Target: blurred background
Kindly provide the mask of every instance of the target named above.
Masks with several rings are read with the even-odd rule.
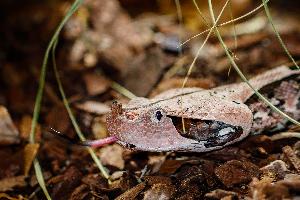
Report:
[[[170,88],[181,87],[190,65],[208,33],[193,37],[212,26],[207,1],[197,1],[203,16],[199,15],[192,0],[179,0],[182,14],[182,19],[174,0],[85,0],[76,13],[67,23],[60,36],[56,54],[58,68],[65,91],[82,130],[88,138],[103,138],[107,136],[105,125],[105,114],[109,112],[111,103],[114,99],[125,104],[129,100],[121,86],[138,96],[150,97]],[[21,178],[9,186],[0,186],[0,192],[7,194],[21,194],[28,197],[34,192],[38,192],[38,199],[43,197],[34,178],[34,171],[29,171],[32,159],[27,160],[25,147],[28,140],[42,60],[48,43],[54,31],[72,2],[55,0],[47,1],[30,0],[32,1],[1,0],[0,5],[0,103],[1,107],[0,138],[0,181],[17,177]],[[97,172],[88,154],[69,145],[42,130],[46,127],[52,127],[62,132],[71,138],[78,140],[60,98],[51,63],[48,67],[44,95],[36,138],[41,144],[39,148],[39,157],[45,172],[44,176],[52,186],[51,194],[54,199],[62,199],[71,198],[75,188],[79,186],[79,180],[75,185],[58,184],[66,169],[73,165],[79,167],[71,168],[71,172],[82,178],[86,174]],[[249,77],[273,67],[290,61],[278,42],[262,7],[252,14],[240,20],[220,27],[220,31],[237,63],[245,74]],[[199,55],[186,86],[208,88],[227,83],[239,81],[237,74],[231,69],[225,53],[213,33]],[[274,22],[290,52],[296,60],[300,57],[299,11],[300,3],[296,1],[273,0],[268,3],[270,7]],[[149,159],[146,154],[140,154],[138,159],[118,145],[112,149],[97,151],[98,155],[111,172],[126,170],[139,171]],[[262,1],[250,0],[231,0],[221,17],[218,24],[224,23],[248,13],[260,5]],[[225,2],[223,0],[213,1],[216,17],[220,12]],[[105,191],[114,198],[125,191],[121,186],[118,190]],[[31,149],[28,154],[35,154],[38,149]],[[180,46],[185,40],[189,41]],[[127,189],[132,187],[129,183]]]

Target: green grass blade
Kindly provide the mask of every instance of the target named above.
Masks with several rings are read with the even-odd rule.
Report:
[[[33,163],[34,167],[37,180],[43,192],[47,199],[47,200],[51,200],[50,194],[49,193],[46,187],[46,186],[43,176],[41,167],[38,161],[38,159],[34,159]]]
[[[41,69],[38,88],[37,93],[35,100],[35,102],[32,120],[30,133],[29,136],[29,142],[31,143],[35,143],[35,131],[39,117],[40,112],[41,104],[45,82],[46,73],[47,69],[47,64],[50,51],[63,26],[70,17],[76,10],[80,4],[81,4],[82,0],[76,0],[72,5],[63,19],[57,28],[50,41],[45,52]],[[42,172],[42,170],[38,161],[37,158],[34,161],[34,167],[37,179],[37,180],[45,195],[48,200],[52,200],[47,190]]]
[[[32,143],[34,143],[35,134],[35,130],[39,116],[44,87],[47,67],[48,59],[50,51],[53,46],[54,42],[58,37],[58,36],[64,25],[71,16],[77,9],[82,1],[83,0],[76,0],[71,7],[61,22],[58,26],[49,43],[45,53],[42,65],[39,82],[39,85],[35,101],[34,111],[33,114],[33,118],[31,126],[29,141]]]
[[[73,126],[77,134],[81,141],[85,141],[86,139],[84,135],[83,135],[81,131],[74,115],[70,107],[69,103],[67,99],[59,76],[55,59],[55,50],[57,45],[57,41],[59,40],[55,40],[52,50],[52,57],[53,67],[56,79],[61,96],[65,107],[71,120]],[[88,147],[87,146],[88,151],[102,174],[106,179],[109,179],[109,175],[99,159],[92,148]]]
[[[135,95],[124,87],[116,82],[113,81],[111,85],[111,88],[115,90],[116,91],[129,99],[131,99],[136,98],[136,95]]]
[[[264,7],[265,12],[274,32],[277,38],[280,43],[280,44],[289,58],[298,69],[299,69],[299,67],[297,63],[292,56],[288,50],[280,35],[275,26],[273,22],[273,21],[270,11],[266,2],[266,0],[262,0]]]
[[[226,45],[223,40],[219,31],[217,27],[215,27],[215,32],[230,62],[239,75],[243,81],[247,83],[247,84],[255,93],[261,100],[269,106],[270,106],[270,108],[278,113],[291,122],[299,126],[300,126],[300,123],[283,112],[275,106],[267,99],[261,94],[252,86],[244,75],[239,68],[232,57]],[[213,22],[217,21],[215,19],[215,18],[212,5],[211,0],[208,0],[210,14]]]

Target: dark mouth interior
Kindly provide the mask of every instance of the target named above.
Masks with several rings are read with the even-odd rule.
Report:
[[[184,137],[204,142],[206,147],[221,146],[239,137],[243,133],[243,129],[239,126],[235,126],[218,121],[208,120],[190,119],[184,118],[184,125],[185,131],[183,130],[182,119],[181,117],[167,116],[172,119],[172,121],[178,132]]]

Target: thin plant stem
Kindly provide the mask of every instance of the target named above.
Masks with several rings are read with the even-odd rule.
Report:
[[[214,29],[212,28],[207,35],[204,41],[198,50],[188,70],[187,75],[186,75],[181,88],[183,89],[185,86],[191,73],[197,59],[201,51],[208,40],[211,34]],[[229,1],[230,0],[227,0],[225,4],[220,12],[220,13],[216,21],[213,25],[213,27],[216,27],[217,23],[225,9]],[[185,133],[185,124],[183,116],[182,119],[182,123],[183,133]],[[183,99],[181,96],[181,108],[182,110],[183,103]],[[195,4],[198,9],[197,3],[194,1]],[[200,9],[199,10],[200,12]]]
[[[136,95],[135,95],[127,89],[121,85],[116,82],[112,82],[111,87],[112,89],[116,90],[116,91],[129,99],[132,99],[136,97]]]
[[[31,128],[29,136],[29,143],[35,143],[35,132],[37,124],[39,117],[44,88],[45,84],[45,80],[47,68],[47,64],[50,51],[55,41],[58,36],[64,25],[67,21],[78,8],[79,6],[82,2],[82,0],[75,0],[74,2],[67,12],[65,16],[62,20],[58,26],[49,43],[45,52],[40,75],[39,84],[35,101],[33,115],[31,124]],[[45,195],[48,200],[51,200],[50,194],[47,190],[41,167],[37,158],[35,158],[33,162],[37,180]]]
[[[247,13],[241,16],[234,19],[220,24],[215,27],[221,27],[227,25],[231,23],[234,23],[247,17],[253,14],[265,5],[261,4],[259,6]],[[213,28],[208,28],[210,29],[207,29],[191,37],[179,45],[179,47],[183,46],[184,45],[193,39],[202,35],[207,32],[208,32]],[[264,2],[269,2],[269,0],[267,0]]]
[[[58,39],[57,41],[56,39],[52,49],[52,57],[53,67],[56,79],[61,96],[65,107],[71,120],[73,126],[77,134],[81,141],[86,141],[86,139],[82,132],[81,131],[74,115],[71,109],[67,99],[59,76],[55,59],[55,51],[57,44]],[[99,159],[91,147],[87,147],[87,149],[91,156],[94,161],[102,174],[105,178],[109,180],[109,175]]]

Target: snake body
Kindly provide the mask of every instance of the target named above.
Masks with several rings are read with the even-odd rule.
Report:
[[[264,131],[272,131],[279,130],[287,126],[288,121],[280,115],[272,110],[264,103],[258,99],[254,92],[246,83],[242,82],[218,87],[210,90],[205,90],[198,88],[184,88],[172,89],[164,92],[151,99],[143,98],[137,98],[132,100],[125,106],[118,104],[112,105],[112,111],[107,118],[107,125],[109,133],[119,139],[119,143],[129,148],[138,150],[149,151],[172,151],[203,152],[215,150],[242,140],[250,134],[258,134]],[[285,66],[280,66],[259,75],[253,78],[249,81],[253,88],[270,100],[272,104],[296,120],[300,120],[300,90],[300,70],[292,70]]]
[[[262,88],[260,92],[271,101],[271,103],[284,112],[296,120],[300,120],[300,75],[294,75],[284,79],[268,85]],[[286,127],[288,120],[284,118],[265,104],[258,99],[257,96],[253,96],[244,103],[249,107],[253,114],[253,124],[251,130],[251,134],[257,134],[268,131],[271,132],[280,130]]]

